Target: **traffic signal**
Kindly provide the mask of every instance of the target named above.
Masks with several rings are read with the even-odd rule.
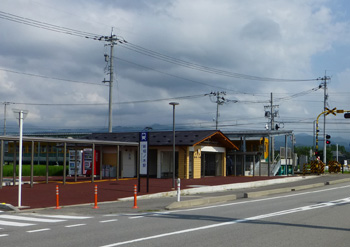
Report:
[[[317,151],[315,151],[315,156],[319,156],[319,152]]]
[[[332,137],[330,135],[326,135],[326,144],[331,144],[331,141],[329,139]]]

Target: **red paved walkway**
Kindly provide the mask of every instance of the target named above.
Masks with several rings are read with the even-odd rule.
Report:
[[[42,181],[38,184],[34,184],[32,189],[29,184],[22,185],[22,205],[32,208],[55,207],[56,203],[56,185],[59,185],[60,199],[59,203],[61,206],[88,203],[94,203],[94,186],[98,185],[98,201],[114,201],[120,198],[129,197],[133,196],[134,185],[137,184],[137,179],[119,180],[97,180],[93,183],[89,180],[83,179],[76,183],[71,180],[67,179],[67,183],[63,186],[61,178],[51,178],[48,184],[45,183],[45,178],[40,177],[36,177],[34,181]],[[181,180],[181,189],[191,188],[191,185],[209,185],[207,186],[247,182],[271,179],[278,179],[278,177],[206,177],[208,178]],[[18,206],[18,186],[3,186],[0,190],[0,203],[6,203],[14,206]],[[149,193],[154,193],[171,191],[172,185],[172,179],[149,179]],[[141,191],[139,195],[146,195],[146,178],[141,178]]]

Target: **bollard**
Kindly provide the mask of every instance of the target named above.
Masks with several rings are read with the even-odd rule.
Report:
[[[59,205],[59,187],[60,186],[56,185],[56,208],[54,209],[61,209],[61,207]]]
[[[137,185],[134,185],[134,204],[133,208],[136,209],[138,208],[137,203]]]
[[[181,195],[180,188],[180,178],[178,178],[177,181],[177,202],[180,202],[180,193]]]
[[[97,189],[97,185],[95,185],[94,194],[95,198],[94,203],[94,207],[92,208],[96,209],[100,208],[97,206],[97,194],[98,196]]]

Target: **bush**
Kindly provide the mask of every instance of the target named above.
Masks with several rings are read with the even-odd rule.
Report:
[[[49,176],[63,176],[63,166],[49,166]],[[46,176],[46,165],[34,165],[34,176]],[[12,177],[13,175],[13,165],[5,165],[3,168],[3,176],[6,177]],[[22,165],[22,176],[30,176],[30,165]],[[16,175],[17,177],[19,173],[18,171],[19,167],[17,164],[16,169]]]

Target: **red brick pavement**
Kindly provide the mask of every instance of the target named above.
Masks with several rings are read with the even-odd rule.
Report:
[[[98,185],[98,201],[114,201],[123,198],[133,196],[134,185],[138,183],[137,179],[107,180],[95,180],[94,184],[86,178],[80,178],[76,183],[71,180],[74,178],[67,178],[67,182],[64,186],[61,178],[54,177],[50,179],[48,184],[45,183],[45,178],[36,176],[35,181],[39,183],[34,185],[32,189],[29,184],[22,185],[22,205],[32,208],[56,207],[56,185],[59,185],[59,202],[60,206],[90,203],[94,203],[94,186]],[[228,177],[209,177],[198,179],[188,179],[181,180],[181,189],[191,188],[191,185],[204,185],[208,186],[247,182],[271,179],[278,179],[278,177],[236,177],[230,176]],[[0,203],[6,203],[14,206],[18,206],[18,186],[3,186],[0,190]],[[153,178],[149,180],[149,194],[161,192],[172,191],[172,179],[155,179]],[[146,178],[141,178],[141,191],[139,195],[147,194],[146,189]]]

